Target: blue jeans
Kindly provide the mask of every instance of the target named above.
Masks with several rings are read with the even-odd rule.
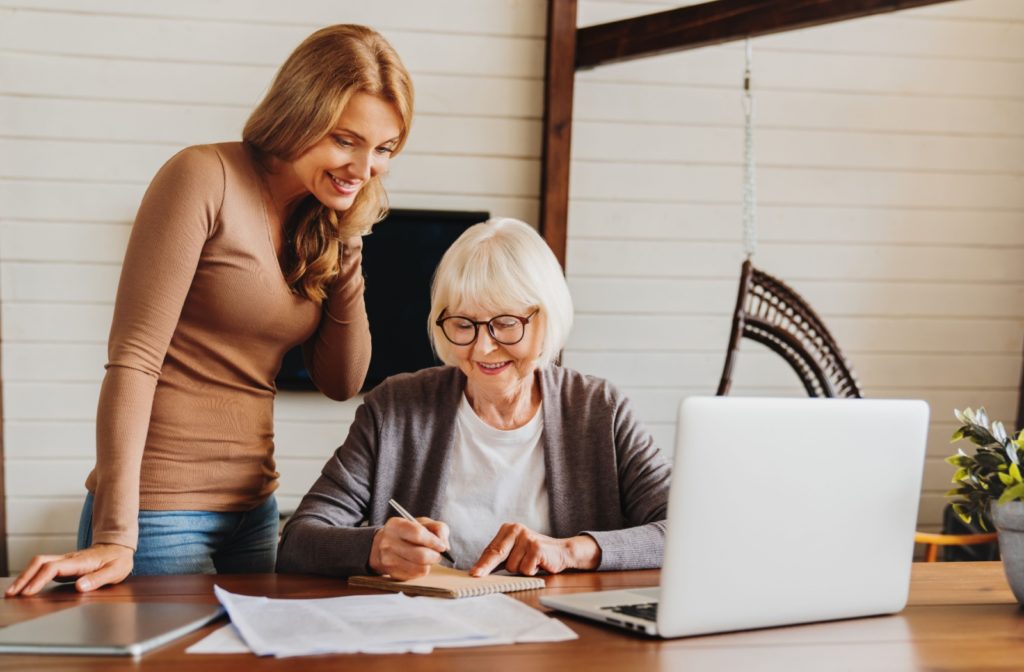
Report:
[[[139,511],[139,537],[132,575],[267,573],[275,570],[279,515],[275,497],[271,495],[264,503],[252,510],[243,512],[173,511],[143,510]],[[78,548],[83,549],[92,545],[93,494],[88,493],[83,507],[78,534]]]

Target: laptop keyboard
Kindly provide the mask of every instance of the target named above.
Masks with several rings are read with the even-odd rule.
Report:
[[[602,607],[602,609],[654,622],[657,620],[657,612],[658,602],[650,603]]]

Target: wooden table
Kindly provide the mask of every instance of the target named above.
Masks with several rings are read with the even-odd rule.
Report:
[[[430,655],[336,655],[275,660],[246,655],[188,655],[183,650],[222,624],[218,622],[134,661],[126,658],[0,655],[0,670],[116,670],[129,669],[209,671],[317,670],[486,672],[552,670],[655,670],[659,671],[700,670],[1024,670],[1024,617],[1007,585],[1000,562],[918,564],[914,567],[909,607],[897,615],[664,641],[650,639],[568,617],[561,617],[580,637],[572,642],[439,650]],[[215,581],[233,592],[295,598],[322,597],[373,592],[348,588],[343,580],[286,575],[138,577],[89,595],[79,595],[68,586],[57,586],[36,597],[0,600],[0,625],[6,625],[86,601],[160,600],[214,602],[211,587]],[[546,578],[548,593],[657,585],[658,571],[569,574]],[[540,591],[517,596],[537,608]]]

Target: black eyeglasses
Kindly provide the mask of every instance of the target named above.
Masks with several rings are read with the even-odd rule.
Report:
[[[539,307],[526,317],[511,315],[499,315],[485,321],[475,321],[465,316],[445,316],[443,310],[440,316],[435,322],[441,329],[447,340],[455,345],[464,346],[472,344],[477,339],[479,326],[486,325],[490,337],[496,342],[503,345],[514,345],[520,342],[525,336],[525,327],[539,311]]]

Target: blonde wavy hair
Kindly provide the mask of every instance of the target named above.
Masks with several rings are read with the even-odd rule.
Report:
[[[243,129],[243,139],[264,165],[270,157],[289,162],[295,160],[317,143],[335,127],[348,101],[358,92],[373,95],[392,102],[402,121],[402,129],[393,154],[397,154],[405,144],[413,115],[413,87],[411,78],[394,49],[379,33],[365,26],[342,24],[320,29],[301,42],[280,68],[268,92],[250,116]],[[291,211],[285,223],[286,243],[286,279],[294,292],[316,302],[326,299],[325,288],[339,273],[343,239],[366,234],[387,214],[387,197],[379,175],[369,180],[358,193],[351,207],[341,213],[325,206],[308,194]]]

